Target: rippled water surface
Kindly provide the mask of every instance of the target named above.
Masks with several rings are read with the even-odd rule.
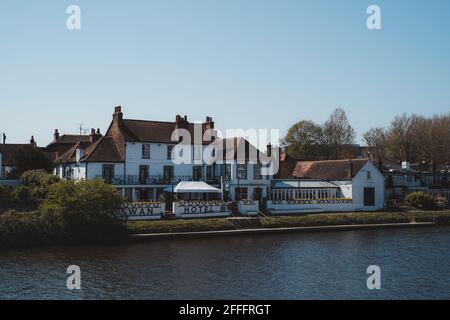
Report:
[[[120,246],[78,247],[27,249],[0,251],[0,299],[245,299],[339,299],[343,298],[362,299],[450,298],[450,228],[419,228],[411,229],[276,234],[215,238],[163,240]],[[81,267],[82,291],[69,291],[66,287],[66,269],[70,265],[77,265]],[[369,291],[366,286],[366,268],[370,265],[379,265],[382,273],[382,290]]]

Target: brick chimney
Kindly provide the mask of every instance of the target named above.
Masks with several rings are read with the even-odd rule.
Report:
[[[97,129],[97,133],[93,127],[91,130],[90,136],[89,134],[89,139],[91,143],[95,143],[98,139],[100,139],[102,135],[100,133],[100,129]]]
[[[54,134],[54,141],[56,142],[59,138],[60,137],[58,129],[55,129]]]
[[[121,121],[123,118],[123,114],[121,110],[121,106],[116,106],[114,110],[113,119],[115,121]]]
[[[34,147],[38,146],[37,145],[36,142],[33,135],[32,137],[31,135],[30,144]]]
[[[205,125],[204,123],[205,127],[206,130],[210,129],[214,129],[214,122],[212,117],[208,116],[206,118]]]
[[[175,119],[176,127],[177,128],[187,128],[188,123],[187,118],[187,116],[181,117],[180,115],[176,115],[176,121]]]

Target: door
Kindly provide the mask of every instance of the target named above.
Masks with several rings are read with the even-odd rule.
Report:
[[[147,184],[148,177],[149,173],[149,166],[147,165],[140,165],[139,168],[139,184],[143,185]]]
[[[375,206],[375,189],[373,188],[364,188],[364,206]]]
[[[170,183],[173,177],[173,166],[164,166],[164,182],[166,183]]]
[[[264,201],[262,201],[262,188],[258,187],[254,189],[253,194],[253,200],[258,203],[260,209],[264,208]]]

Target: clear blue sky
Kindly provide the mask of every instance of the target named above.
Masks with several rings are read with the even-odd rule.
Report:
[[[138,1],[47,0],[35,1],[2,0],[0,4],[0,132],[7,132],[9,142],[26,142],[33,133],[40,145],[46,145],[52,138],[54,127],[65,133],[77,133],[79,123],[105,131],[115,105],[122,105],[127,118],[174,120],[176,113],[187,114],[190,120],[202,120],[207,115],[214,116],[217,128],[279,128],[283,134],[297,120],[308,119],[323,123],[334,108],[340,106],[345,109],[359,136],[370,127],[387,125],[395,115],[405,112],[428,115],[450,111],[450,1],[446,0],[389,0],[299,1],[230,0]],[[82,12],[82,29],[77,31],[66,30],[66,7],[71,4],[80,5]],[[366,27],[366,10],[369,4],[379,4],[382,15],[382,31],[369,31]]]

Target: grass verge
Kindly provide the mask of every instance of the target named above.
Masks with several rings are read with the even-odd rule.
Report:
[[[258,223],[253,224],[256,228],[306,227],[311,226],[346,225],[371,224],[400,223],[406,223],[414,221],[419,222],[431,222],[435,221],[439,224],[450,224],[450,211],[423,211],[419,212],[375,212],[371,213],[365,212],[343,213],[313,214],[298,216],[279,216],[260,218]],[[232,223],[226,218],[212,218],[210,219],[176,220],[162,221],[132,221],[127,224],[128,229],[131,234],[162,233],[208,231],[231,230],[235,229]]]

